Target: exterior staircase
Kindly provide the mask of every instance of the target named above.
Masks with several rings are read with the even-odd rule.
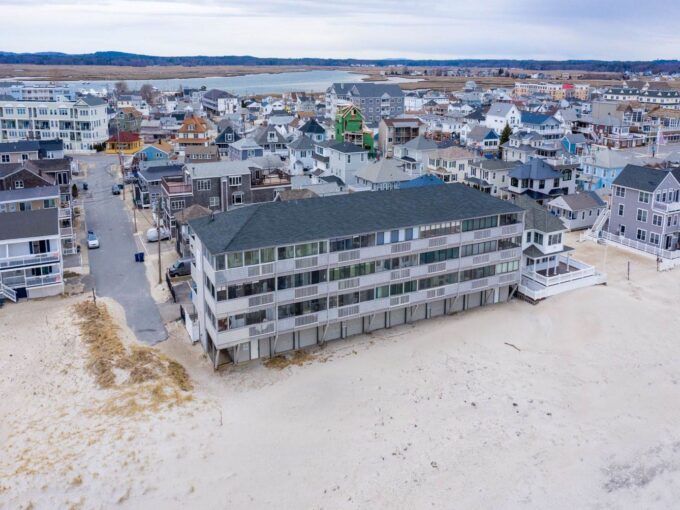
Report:
[[[17,298],[16,293],[13,289],[7,286],[0,282],[0,297],[5,297],[10,300],[16,303],[17,302]]]
[[[597,219],[591,228],[587,230],[585,234],[585,238],[595,241],[598,241],[600,237],[600,233],[606,223],[610,217],[611,212],[610,209],[606,209]]]

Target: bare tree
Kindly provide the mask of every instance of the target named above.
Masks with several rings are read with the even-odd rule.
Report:
[[[147,104],[153,104],[156,96],[156,91],[151,84],[143,84],[140,89],[140,93],[141,97],[145,100]]]
[[[114,84],[114,87],[116,95],[118,95],[125,94],[129,92],[129,88],[126,82],[124,81],[119,81]]]

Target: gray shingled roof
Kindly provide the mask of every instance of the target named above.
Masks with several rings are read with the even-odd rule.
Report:
[[[331,87],[340,95],[352,93],[354,95],[358,97],[380,97],[384,94],[387,94],[393,97],[403,97],[404,93],[398,85],[387,83],[372,83],[361,82],[357,83],[334,83]]]
[[[309,136],[301,135],[300,137],[293,141],[288,144],[288,149],[301,150],[314,150],[315,145]]]
[[[656,169],[637,165],[627,164],[613,182],[614,185],[625,187],[648,192],[652,192],[656,190],[666,176],[668,175],[669,171],[664,169]],[[676,178],[680,177],[680,172],[672,172]]]
[[[26,200],[41,199],[60,197],[60,186],[52,185],[50,186],[42,186],[18,189],[0,191],[0,202],[6,202]]]
[[[539,180],[552,179],[561,177],[561,173],[556,170],[550,165],[543,160],[538,158],[533,158],[525,163],[516,167],[509,173],[510,177],[521,179],[532,179]]]
[[[0,143],[0,153],[25,152],[37,152],[40,147],[40,143],[37,141],[17,141],[15,142],[8,142]]]
[[[50,208],[48,209],[40,209],[28,211],[8,212],[0,214],[0,240],[51,236],[58,234],[59,230],[58,223],[58,208]]]
[[[216,214],[213,218],[202,218],[190,221],[191,227],[212,254],[312,241],[378,231],[521,211],[518,206],[460,184],[445,185],[378,192],[361,192],[320,198],[256,204]]]
[[[569,195],[565,195],[555,199],[556,200],[563,200],[572,211],[575,211],[603,207],[607,204],[593,191],[585,191]]]
[[[514,196],[513,201],[515,205],[520,207],[526,211],[525,220],[525,230],[533,229],[544,233],[548,233],[565,231],[566,228],[560,219],[551,213],[545,208],[530,198],[522,195]]]
[[[301,133],[316,134],[325,134],[325,130],[323,126],[320,125],[316,119],[310,119],[298,129]]]
[[[402,146],[410,150],[425,151],[435,150],[438,149],[437,143],[432,140],[426,138],[422,134],[412,139]]]

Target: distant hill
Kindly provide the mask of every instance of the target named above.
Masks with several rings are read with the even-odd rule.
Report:
[[[441,66],[454,67],[509,67],[540,71],[563,70],[579,70],[597,72],[680,72],[680,60],[628,61],[570,60],[559,61],[553,60],[474,59],[426,60],[396,59],[340,59],[318,58],[265,58],[250,56],[181,56],[163,57],[112,51],[105,51],[86,54],[69,54],[54,52],[22,53],[0,52],[0,64],[74,65],[103,65],[140,67],[153,66],[169,66],[174,65],[192,67],[198,66],[231,65],[253,66],[262,65],[284,65],[337,66],[372,65],[382,67],[400,65],[437,67]]]

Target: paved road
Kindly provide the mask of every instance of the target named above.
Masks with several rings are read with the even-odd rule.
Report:
[[[88,163],[90,167],[86,179],[90,189],[82,195],[84,203],[87,228],[95,231],[100,241],[101,248],[89,252],[90,271],[94,278],[97,295],[112,298],[122,305],[125,310],[127,323],[140,341],[151,345],[164,340],[167,336],[159,310],[151,295],[144,265],[134,262],[134,253],[138,251],[133,233],[133,228],[123,202],[119,196],[112,195],[111,189],[114,182],[120,182],[120,177],[115,178],[109,174],[109,165],[116,162],[116,157],[99,155],[77,158]],[[87,249],[85,243],[82,249]]]

